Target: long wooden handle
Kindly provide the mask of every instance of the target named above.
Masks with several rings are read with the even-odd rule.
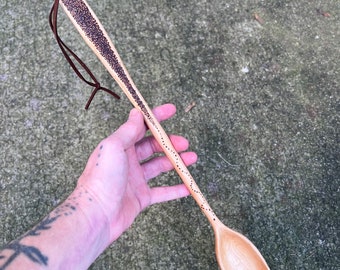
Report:
[[[164,152],[171,162],[184,183],[203,212],[211,223],[218,220],[215,214],[207,202],[192,176],[179,155],[175,149],[166,133],[154,115],[146,102],[132,80],[113,44],[102,25],[94,13],[85,0],[61,0],[60,3],[66,13],[87,44],[93,51],[119,85],[128,98],[135,107],[143,113],[145,121],[153,135],[161,146]]]

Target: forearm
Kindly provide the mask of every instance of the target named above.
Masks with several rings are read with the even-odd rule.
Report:
[[[102,214],[95,198],[83,188],[79,187],[68,197],[69,198],[54,210],[35,227],[18,239],[5,246],[0,252],[0,270],[9,269],[87,269],[89,266],[110,243],[109,234],[109,225],[106,217]]]

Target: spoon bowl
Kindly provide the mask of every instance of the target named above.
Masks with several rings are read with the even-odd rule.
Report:
[[[269,269],[267,264],[258,249],[254,246],[252,242],[243,235],[233,230],[226,226],[219,220],[215,220],[215,221],[212,225],[215,235],[215,246],[216,258],[221,270],[228,270],[232,269],[243,270],[255,270]]]

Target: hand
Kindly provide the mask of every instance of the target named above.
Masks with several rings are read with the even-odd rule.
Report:
[[[183,197],[188,196],[189,192],[183,184],[149,188],[148,181],[162,173],[174,169],[170,162],[165,156],[157,157],[153,157],[154,154],[162,151],[160,146],[152,136],[144,137],[146,130],[142,114],[138,110],[134,109],[130,112],[129,119],[118,130],[100,143],[91,155],[84,171],[78,182],[78,187],[84,188],[93,195],[107,219],[110,225],[110,242],[114,241],[124,231],[130,226],[137,215],[145,208],[150,205],[161,202],[177,199]],[[175,105],[167,104],[156,108],[152,111],[160,122],[174,116],[176,110]],[[185,151],[188,147],[188,142],[184,137],[172,135],[170,138],[176,150],[179,152]],[[190,165],[196,162],[197,158],[196,154],[192,152],[181,153],[181,156],[186,165]]]

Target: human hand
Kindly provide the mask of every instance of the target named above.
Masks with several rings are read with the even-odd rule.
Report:
[[[174,168],[165,156],[152,157],[156,153],[162,152],[161,148],[153,136],[144,137],[146,130],[142,114],[134,108],[130,113],[129,118],[118,130],[100,143],[91,155],[84,171],[78,182],[78,186],[86,189],[95,198],[108,221],[110,226],[110,242],[114,241],[124,231],[131,225],[137,215],[145,208],[150,205],[157,203],[181,198],[189,195],[189,191],[183,184],[149,188],[148,181],[162,173]],[[152,110],[159,121],[166,120],[174,115],[176,110],[175,106],[171,104],[165,104]],[[188,141],[183,137],[173,135],[169,137],[178,153],[187,150],[188,146]],[[196,154],[192,152],[181,153],[181,156],[186,165],[190,165],[196,162],[197,158]]]

